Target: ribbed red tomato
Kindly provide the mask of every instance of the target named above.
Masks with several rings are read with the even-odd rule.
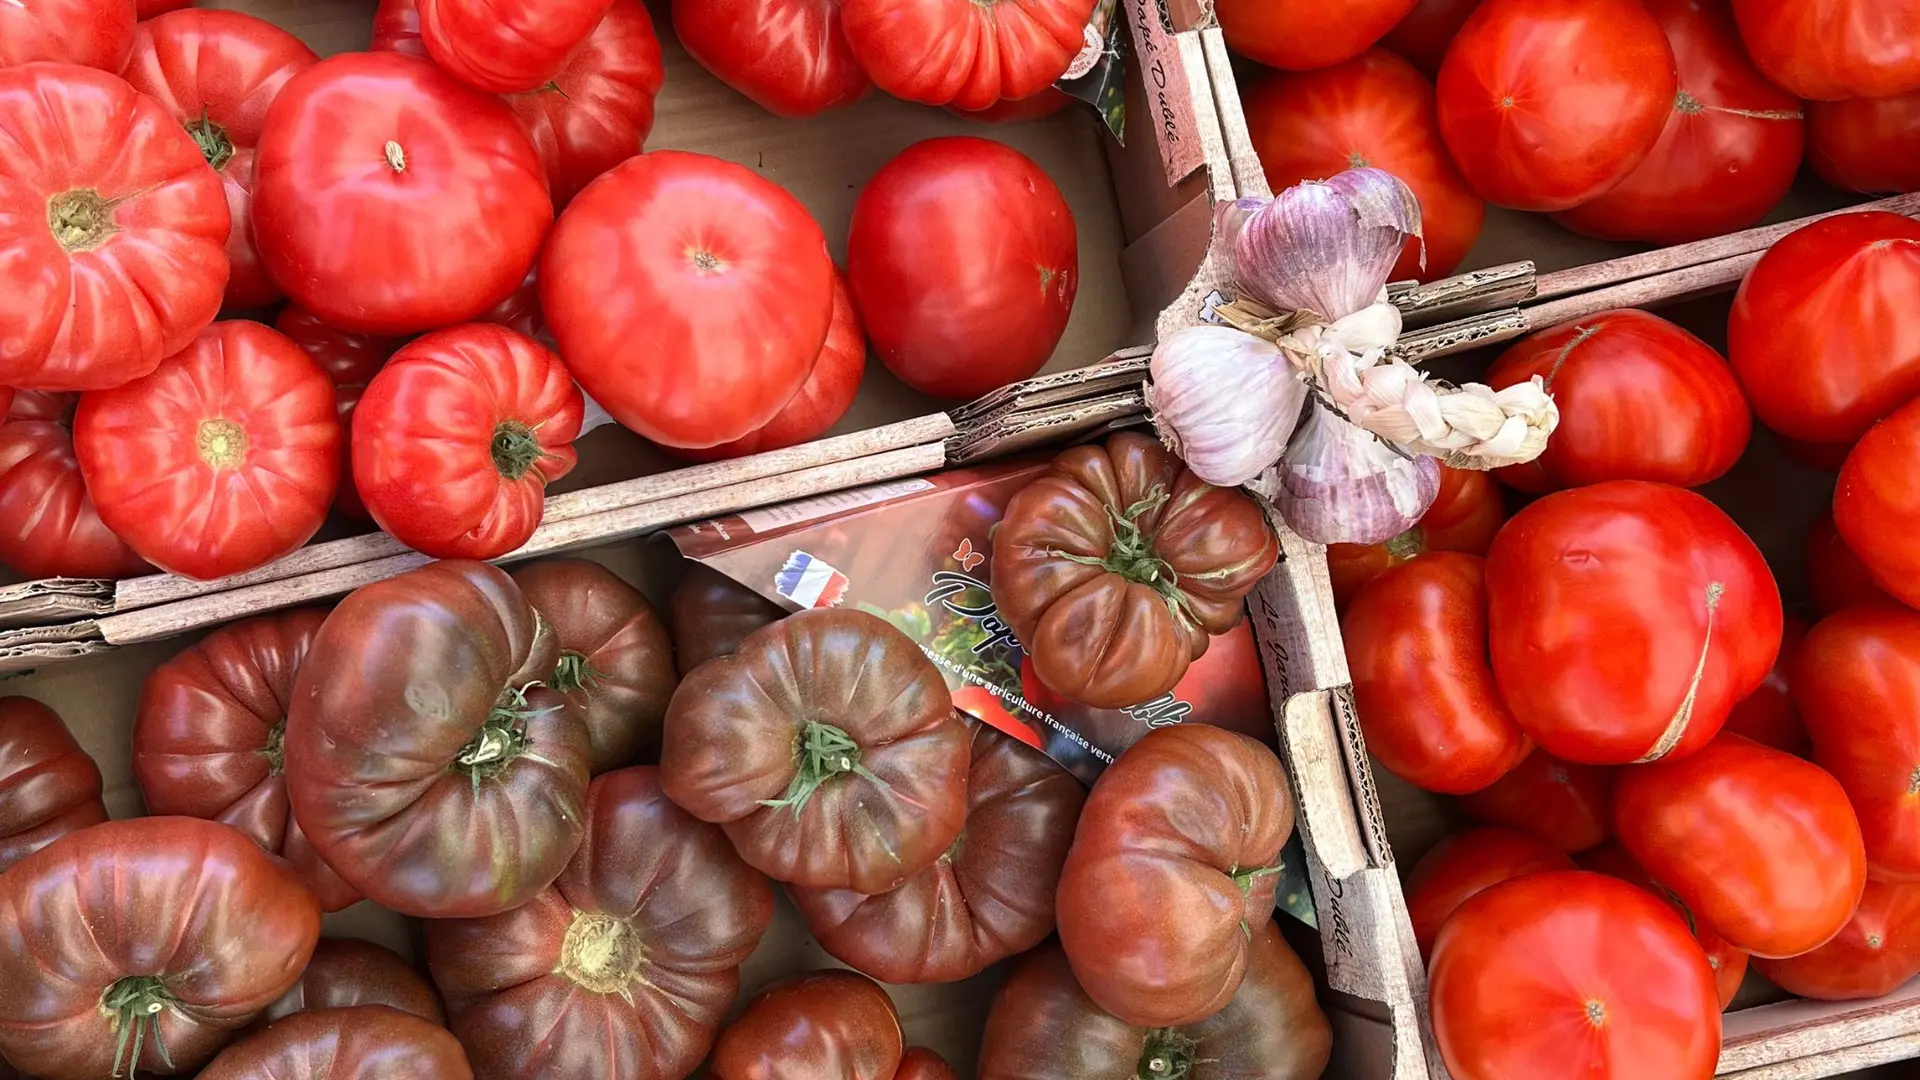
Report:
[[[287,859],[326,911],[338,911],[360,900],[360,895],[319,857],[291,813],[286,792],[283,746],[287,715],[297,673],[326,614],[310,609],[253,618],[225,626],[161,664],[146,679],[132,729],[132,770],[148,813],[206,818],[234,827],[269,852]]]
[[[1492,827],[1472,829],[1449,836],[1428,852],[1408,873],[1405,882],[1406,904],[1422,957],[1430,957],[1435,940],[1446,921],[1465,901],[1496,884],[1529,874],[1576,869],[1572,857],[1540,837],[1516,830]]]
[[[1920,606],[1920,580],[1915,577],[1920,560],[1920,496],[1912,466],[1920,447],[1920,400],[1903,406],[1869,430],[1849,454],[1842,469],[1834,499],[1834,521],[1846,547],[1857,555],[1876,585],[1909,606]]]
[[[841,0],[674,0],[671,10],[675,34],[691,56],[727,84],[777,116],[803,118],[854,103],[866,93],[872,84],[847,42],[841,23]]]
[[[1868,193],[1900,193],[1920,190],[1920,90],[1911,93],[1880,98],[1855,98],[1838,101],[1810,103],[1807,110],[1808,162],[1825,181],[1843,189]]]
[[[289,79],[318,61],[314,52],[292,34],[257,17],[234,11],[187,9],[140,23],[123,77],[137,90],[157,100],[177,123],[181,124],[222,179],[233,225],[225,246],[232,270],[224,295],[228,309],[261,307],[282,295],[265,268],[254,243],[250,217],[255,152],[268,108]]]
[[[1620,844],[1645,870],[1734,945],[1760,957],[1794,956],[1823,944],[1843,928],[1859,902],[1867,873],[1861,827],[1840,783],[1817,765],[1726,732],[1701,750],[1686,757],[1622,770],[1615,788],[1615,825]]]
[[[1555,220],[1577,232],[1597,238],[1674,245],[1744,229],[1756,223],[1785,196],[1797,174],[1807,133],[1800,101],[1769,82],[1749,61],[1723,0],[1642,0],[1665,32],[1675,54],[1679,87],[1664,129],[1647,158],[1612,189],[1590,201],[1556,215]]]
[[[199,1080],[382,1080],[391,1076],[430,1080],[472,1080],[474,1075],[457,1041],[444,1028],[385,1005],[364,1005],[355,1007],[302,1012],[278,1022],[225,1050],[199,1074]]]
[[[1612,833],[1612,790],[1616,769],[1564,762],[1537,748],[1525,760],[1487,788],[1460,798],[1457,804],[1472,820],[1535,833],[1570,854],[1584,851],[1603,843]]]
[[[66,834],[106,821],[108,816],[102,800],[103,779],[95,761],[82,749],[54,710],[33,698],[0,696],[0,873]]]
[[[0,6],[0,69],[40,61],[82,65],[116,73],[123,69],[134,40],[136,10],[123,0],[23,0]]]
[[[871,178],[855,204],[847,247],[847,275],[853,301],[873,347],[885,365],[911,387],[936,398],[967,399],[1033,375],[1049,360],[1065,331],[1080,281],[1074,216],[1054,183],[1035,162],[1004,144],[971,136],[923,140],[892,159]]]
[[[1004,99],[1025,99],[1040,93],[1062,76],[1087,43],[1086,30],[1097,3],[1093,0],[1022,0],[1018,4],[982,6],[969,0],[840,0],[840,18],[847,43],[862,68],[882,90],[909,101],[972,110],[985,109]]]
[[[1323,179],[1348,168],[1372,166],[1388,171],[1406,183],[1418,199],[1424,242],[1410,240],[1393,270],[1392,279],[1428,281],[1451,274],[1479,238],[1486,203],[1467,185],[1442,142],[1435,113],[1433,86],[1416,69],[1385,49],[1375,48],[1334,67],[1302,74],[1268,73],[1244,89],[1243,103],[1253,144],[1272,188],[1276,191],[1308,179]]]
[[[1430,1005],[1435,1041],[1451,1075],[1462,1078],[1579,1076],[1610,1080],[1710,1080],[1720,1053],[1720,1009],[1712,970],[1684,922],[1665,902],[1634,886],[1597,873],[1564,872],[1538,874],[1496,885],[1464,904],[1440,933],[1429,970]]]
[[[660,45],[645,6],[638,0],[614,0],[603,18],[548,82],[507,98],[545,166],[554,206],[565,207],[586,184],[642,150],[655,120],[655,98],[665,81]]]
[[[1872,574],[1841,536],[1831,514],[1825,514],[1813,524],[1806,545],[1806,573],[1814,611],[1817,617],[1824,617],[1858,604],[1897,602],[1873,580]]]
[[[1481,0],[1417,0],[1412,9],[1381,39],[1380,44],[1407,60],[1431,79],[1436,77],[1448,47]]]
[[[117,579],[136,576],[152,568],[101,522],[82,475],[72,442],[71,416],[79,395],[22,391],[13,395],[10,410],[0,425],[0,563],[31,579],[53,577]]]
[[[1747,49],[1767,77],[1801,97],[1813,100],[1884,96],[1920,89],[1920,0],[1733,0],[1732,7]]]
[[[708,1062],[709,1080],[898,1080],[907,1061],[899,1016],[886,991],[866,977],[843,970],[814,972],[782,980],[760,992],[719,1036]]]
[[[1842,213],[1813,222],[1776,242],[1745,277],[1735,298],[1728,322],[1728,357],[1760,421],[1778,433],[1805,442],[1850,444],[1875,422],[1920,393],[1920,306],[1906,302],[1920,291],[1920,222],[1887,212]]]
[[[369,516],[352,477],[351,454],[352,416],[368,384],[406,339],[353,333],[331,327],[298,304],[287,304],[276,320],[275,328],[305,350],[326,372],[334,384],[336,408],[343,434],[342,472],[333,510],[348,517],[365,520]]]
[[[622,163],[571,204],[553,230],[539,270],[542,308],[567,364],[584,389],[622,425],[666,447],[702,448],[739,439],[769,423],[805,382],[821,351],[831,318],[834,273],[821,229],[793,195],[750,169],[706,155],[658,150]]]
[[[1810,628],[1804,620],[1789,614],[1783,620],[1782,643],[1776,662],[1758,688],[1734,707],[1723,728],[1785,752],[1804,757],[1811,756],[1811,746],[1807,732],[1790,694],[1791,677],[1798,654]]]
[[[1465,794],[1485,788],[1521,762],[1533,747],[1503,702],[1487,659],[1487,595],[1484,559],[1454,552],[1432,552],[1390,568],[1360,589],[1341,622],[1342,635],[1351,670],[1355,703],[1369,751],[1390,771],[1418,787],[1448,794]]]
[[[1873,998],[1891,993],[1920,973],[1920,884],[1894,884],[1869,880],[1858,908],[1844,929],[1828,943],[1793,958],[1756,961],[1759,972],[1791,994],[1822,1000],[1849,1000]]]
[[[441,1002],[426,978],[400,956],[381,945],[353,938],[322,938],[297,983],[262,1012],[257,1023],[263,1025],[300,1011],[345,1008],[363,1005],[386,1005],[444,1027],[446,1017]]]
[[[1321,3],[1273,3],[1266,0],[1219,0],[1214,9],[1229,45],[1239,53],[1267,66],[1300,72],[1327,67],[1355,57],[1374,44],[1414,8],[1414,0],[1333,0]]]
[[[423,58],[430,58],[420,36],[420,22],[418,0],[380,0],[373,16],[372,32],[369,51],[395,51]]]
[[[1635,885],[1670,903],[1687,922],[1713,971],[1721,1009],[1725,1009],[1738,992],[1750,963],[1750,955],[1730,943],[1708,924],[1692,914],[1674,894],[1656,881],[1617,844],[1607,844],[1580,855],[1579,868],[1612,876]]]
[[[116,389],[83,394],[74,420],[75,452],[102,520],[147,560],[169,571],[207,581],[254,568],[298,549],[324,522],[339,481],[343,440],[330,379],[304,351],[273,329],[248,321],[223,321],[210,327],[187,349],[168,359],[153,373]]]
[[[1724,512],[1697,494],[1664,485],[1635,481],[1617,481],[1550,494],[1516,515],[1496,538],[1487,562],[1491,662],[1501,693],[1522,729],[1544,749],[1563,759],[1594,764],[1620,764],[1689,755],[1714,738],[1734,705],[1758,687],[1777,657],[1783,620],[1779,590],[1761,553]]]
[[[1438,125],[1451,154],[1472,187],[1490,202],[1523,210],[1558,211],[1589,201],[1622,181],[1648,156],[1671,114],[1678,86],[1673,52],[1661,27],[1637,0],[1485,0],[1466,21],[1448,52],[1437,79]],[[1578,63],[1565,63],[1569,50],[1578,52]]]
[[[1727,361],[1701,339],[1657,315],[1630,308],[1603,312],[1535,333],[1505,350],[1487,373],[1487,384],[1499,390],[1540,376],[1560,411],[1560,423],[1545,451],[1534,461],[1497,470],[1498,478],[1519,490],[1540,493],[1616,480],[1644,480],[1695,488],[1727,473],[1744,452],[1752,431],[1751,412]]]
[[[1336,606],[1343,612],[1360,587],[1390,567],[1409,560],[1426,551],[1454,551],[1483,557],[1508,516],[1500,487],[1487,471],[1451,469],[1442,465],[1438,493],[1414,527],[1384,544],[1328,544],[1326,555]]]
[[[230,269],[224,249],[231,221],[222,184],[194,143],[162,106],[110,73],[67,65],[36,64],[0,69],[0,131],[6,131],[13,151],[0,155],[0,185],[10,206],[42,208],[0,216],[0,328],[0,384],[22,389],[69,391],[114,387],[146,374],[190,343],[217,314]],[[20,10],[20,4],[0,5],[0,18]]]
[[[428,55],[444,70],[466,83],[490,93],[505,94],[532,90],[556,78],[575,48],[585,41],[610,7],[610,0],[418,0],[422,42]]]

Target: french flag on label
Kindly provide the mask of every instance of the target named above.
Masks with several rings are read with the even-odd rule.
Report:
[[[824,608],[840,605],[850,582],[847,576],[822,560],[816,558],[803,551],[796,550],[788,558],[774,580],[776,593],[805,608]]]

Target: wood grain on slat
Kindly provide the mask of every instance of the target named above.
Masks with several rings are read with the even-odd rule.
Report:
[[[1841,1047],[1920,1033],[1920,980],[1913,981],[1888,996],[1867,1001],[1827,1002],[1796,999],[1728,1014],[1724,1020],[1723,1048],[1718,1069],[1722,1074],[1823,1054]]]
[[[1755,1068],[1715,1074],[1722,1080],[1812,1080],[1849,1074],[1883,1064],[1920,1058],[1920,1034],[1904,1036],[1830,1050],[1811,1057],[1793,1059]]]

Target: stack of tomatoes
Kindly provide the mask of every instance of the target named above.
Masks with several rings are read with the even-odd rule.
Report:
[[[372,51],[320,59],[292,34],[251,15],[129,0],[27,0],[0,8],[0,125],[20,148],[0,168],[11,270],[0,325],[0,562],[31,576],[124,577],[151,567],[206,580],[250,570],[299,548],[338,509],[436,557],[495,558],[523,545],[540,523],[547,489],[573,469],[590,393],[615,420],[670,450],[701,460],[775,449],[822,435],[853,403],[869,344],[908,384],[939,398],[969,398],[1037,372],[1064,333],[1079,278],[1074,218],[1057,188],[1032,160],[989,139],[939,138],[910,148],[875,175],[856,206],[844,275],[831,264],[823,230],[789,193],[749,168],[694,153],[642,153],[663,81],[660,45],[640,0],[567,0],[502,10],[477,0],[385,0],[374,15]],[[761,28],[787,19],[784,0],[686,6],[676,14],[701,60],[779,111],[800,114],[858,97],[868,77],[911,99],[979,110],[1044,92],[1079,51],[1092,0],[1055,0],[1022,13],[1033,34],[978,53],[939,81],[899,52],[974,33],[970,6],[912,28],[855,5],[808,11],[817,35],[784,35],[778,64],[742,54]],[[954,288],[947,257],[969,262],[966,288]],[[833,83],[822,99],[802,83]]]
[[[1426,280],[1452,273],[1479,235],[1487,204],[1548,213],[1574,232],[1603,239],[1675,245],[1753,226],[1788,193],[1804,157],[1826,181],[1848,192],[1920,191],[1920,3],[1910,0],[1370,0],[1278,5],[1252,0],[1223,0],[1216,9],[1230,46],[1273,70],[1251,81],[1244,96],[1253,140],[1274,189],[1363,164],[1386,169],[1407,181],[1422,205],[1425,247],[1409,246],[1396,274]]]
[[[1783,238],[1748,275],[1731,310],[1728,357],[1658,316],[1635,310],[1605,312],[1525,338],[1496,360],[1487,380],[1497,387],[1539,375],[1561,409],[1562,425],[1538,461],[1495,472],[1505,487],[1538,497],[1498,528],[1484,557],[1444,550],[1345,560],[1375,574],[1353,593],[1342,624],[1367,745],[1382,766],[1418,787],[1449,795],[1478,827],[1448,838],[1414,867],[1405,884],[1416,937],[1429,962],[1435,1035],[1455,1077],[1565,1076],[1570,1045],[1646,1076],[1710,1077],[1718,1054],[1719,1017],[1750,966],[1792,994],[1831,999],[1880,996],[1920,974],[1920,822],[1911,803],[1914,753],[1920,752],[1920,614],[1912,584],[1920,504],[1909,494],[1920,421],[1911,318],[1920,233],[1901,216],[1866,211],[1823,219]],[[1808,543],[1816,624],[1783,615],[1780,591],[1759,549],[1722,511],[1690,490],[1724,475],[1747,448],[1754,413],[1801,457],[1841,467],[1833,512]]]

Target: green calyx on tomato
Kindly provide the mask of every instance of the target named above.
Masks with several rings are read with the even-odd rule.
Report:
[[[564,651],[558,660],[552,680],[552,688],[562,693],[570,693],[595,687],[602,674],[593,670],[590,666],[589,659],[583,654],[572,651]]]
[[[1175,1028],[1157,1028],[1148,1033],[1136,1073],[1137,1080],[1184,1080],[1199,1062],[1197,1058],[1198,1044],[1196,1040]]]
[[[284,719],[269,731],[266,743],[261,752],[269,760],[270,776],[281,776],[284,771],[284,744],[286,725]]]
[[[1387,541],[1385,546],[1391,559],[1397,562],[1404,562],[1417,556],[1425,550],[1426,545],[1425,534],[1419,526],[1415,525]]]
[[[1156,485],[1145,497],[1118,514],[1108,507],[1108,513],[1113,525],[1113,540],[1105,557],[1084,556],[1064,551],[1052,551],[1050,555],[1072,562],[1101,567],[1132,582],[1148,586],[1161,594],[1177,615],[1184,615],[1185,600],[1179,590],[1179,575],[1154,549],[1152,541],[1142,533],[1137,522],[1142,516],[1159,510],[1169,499],[1169,491]]]
[[[560,974],[592,993],[619,995],[631,1005],[633,999],[631,989],[644,959],[644,949],[638,930],[628,921],[601,913],[576,910],[563,939],[557,968]]]
[[[225,167],[235,153],[234,145],[225,129],[212,120],[204,108],[201,117],[197,120],[187,123],[185,127],[211,168],[218,171]]]
[[[92,189],[75,189],[52,197],[48,202],[48,221],[51,232],[63,250],[70,253],[90,250],[100,245],[117,230],[112,219],[113,204]]]
[[[1284,861],[1271,866],[1242,871],[1237,868],[1230,875],[1244,898],[1250,900],[1253,884],[1261,878],[1273,876],[1283,873],[1285,869]],[[1240,926],[1244,936],[1251,938],[1251,928],[1243,917]]]
[[[540,444],[533,428],[521,422],[509,420],[497,424],[491,443],[492,460],[502,476],[509,480],[518,480],[548,453]]]
[[[113,1075],[132,1077],[138,1068],[146,1039],[150,1036],[160,1052],[164,1064],[169,1070],[174,1067],[168,1051],[160,1036],[159,1016],[174,1000],[161,978],[153,976],[127,976],[109,985],[101,996],[101,1006],[110,1016],[117,1035]]]
[[[530,708],[526,692],[538,683],[517,689],[509,688],[502,693],[481,729],[454,759],[453,768],[468,773],[476,793],[481,782],[499,775],[508,769],[515,760],[523,757],[546,766],[552,763],[531,752],[532,739],[527,730],[528,720],[546,710]]]
[[[781,799],[761,800],[760,805],[775,809],[790,809],[796,820],[815,792],[830,780],[843,774],[851,773],[886,787],[886,782],[860,763],[860,747],[846,731],[832,725],[809,721],[796,740],[797,769],[786,793]]]

